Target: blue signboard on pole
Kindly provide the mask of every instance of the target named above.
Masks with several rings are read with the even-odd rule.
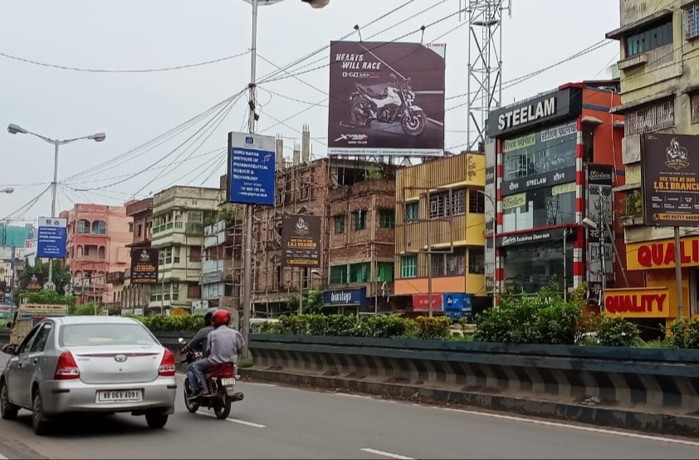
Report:
[[[229,133],[228,182],[228,202],[253,205],[270,206],[275,205],[275,148],[276,142],[274,136],[264,136],[242,133]]]
[[[43,217],[39,219],[37,243],[37,257],[42,258],[52,258],[61,259],[66,257],[66,251],[67,232],[66,230],[67,222],[65,218]]]

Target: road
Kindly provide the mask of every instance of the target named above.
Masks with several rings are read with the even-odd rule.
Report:
[[[699,442],[661,438],[503,415],[415,405],[408,403],[387,401],[361,396],[317,392],[253,383],[240,383],[240,389],[247,395],[244,401],[235,404],[229,421],[220,421],[210,415],[187,414],[180,396],[176,413],[163,431],[150,431],[141,416],[117,415],[103,419],[85,418],[64,422],[51,437],[36,437],[32,432],[29,412],[22,411],[17,421],[0,421],[0,458],[70,458],[74,459],[127,458],[265,458],[425,459],[430,458],[608,458],[623,459],[699,458]]]

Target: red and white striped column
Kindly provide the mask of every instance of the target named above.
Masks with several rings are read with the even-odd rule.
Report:
[[[577,124],[576,166],[576,205],[575,222],[579,224],[583,218],[585,199],[584,187],[583,146],[583,132],[581,119],[578,119]],[[573,252],[573,288],[577,288],[582,284],[584,276],[583,250],[584,236],[584,232],[582,226],[578,225],[577,230],[577,237],[575,240]]]
[[[495,179],[496,193],[496,206],[495,210],[496,216],[496,235],[503,232],[503,223],[502,198],[501,192],[502,188],[502,183],[504,175],[504,166],[503,149],[504,141],[498,140],[496,144],[496,175]],[[504,271],[501,250],[495,247],[495,279],[497,292],[503,292]]]

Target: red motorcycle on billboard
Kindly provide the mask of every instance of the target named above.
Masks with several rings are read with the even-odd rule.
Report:
[[[403,131],[406,135],[416,137],[421,135],[425,130],[427,123],[427,118],[422,108],[414,104],[415,100],[415,94],[410,87],[410,78],[399,80],[395,75],[391,74],[392,83],[365,85],[355,82],[356,91],[350,95],[352,127],[369,128],[372,121],[376,120],[381,123],[391,124],[399,120]]]

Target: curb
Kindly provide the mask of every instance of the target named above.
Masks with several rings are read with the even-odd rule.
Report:
[[[242,376],[250,380],[285,384],[292,386],[302,386],[361,393],[403,400],[475,407],[501,412],[581,423],[586,425],[610,427],[640,432],[673,436],[699,437],[699,417],[633,411],[633,410],[592,407],[495,395],[420,387],[412,385],[363,381],[352,379],[300,374],[248,368],[239,370]]]

